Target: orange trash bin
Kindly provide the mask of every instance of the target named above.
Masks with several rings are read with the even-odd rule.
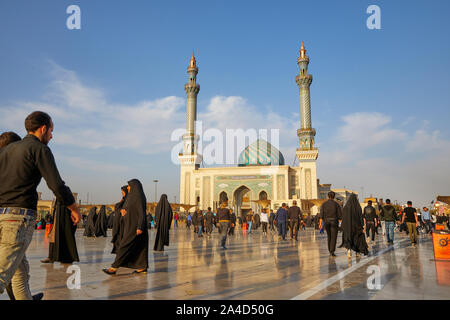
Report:
[[[47,222],[45,229],[45,237],[49,237],[48,236],[52,228],[52,224],[48,224]]]
[[[450,232],[448,231],[441,230],[433,232],[432,236],[433,240],[433,245],[434,255],[436,260],[446,260],[450,261]]]

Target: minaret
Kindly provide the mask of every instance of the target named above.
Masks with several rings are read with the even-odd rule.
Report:
[[[196,60],[193,52],[187,71],[189,75],[188,83],[184,85],[187,96],[187,108],[186,129],[186,133],[183,137],[184,143],[184,148],[183,155],[193,155],[197,153],[197,148],[198,136],[195,135],[195,122],[197,119],[197,96],[200,90],[200,85],[196,83],[196,77],[198,73],[198,69],[196,65]]]
[[[296,60],[300,70],[300,74],[296,76],[296,81],[299,88],[301,127],[297,132],[298,138],[299,136],[300,147],[297,151],[297,156],[300,162],[305,160],[307,161],[316,160],[318,156],[318,150],[314,146],[314,139],[316,132],[311,123],[311,114],[310,91],[310,86],[312,82],[312,75],[308,74],[309,57],[306,54],[306,50],[302,41],[302,45],[300,51],[300,57]]]
[[[186,131],[182,138],[184,143],[183,152],[179,154],[180,166],[180,203],[187,204],[196,204],[195,193],[195,187],[194,183],[195,179],[195,172],[200,166],[203,157],[197,153],[197,149],[199,138],[195,131],[195,127],[197,118],[197,96],[200,90],[200,86],[196,81],[196,77],[198,73],[198,69],[196,65],[196,60],[193,52],[187,71],[189,76],[188,81],[185,85],[185,89],[187,96]]]

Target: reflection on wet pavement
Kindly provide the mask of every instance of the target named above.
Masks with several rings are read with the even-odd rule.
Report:
[[[348,259],[344,249],[338,249],[336,258],[328,257],[326,235],[321,235],[312,230],[302,231],[298,242],[290,240],[282,241],[274,234],[263,236],[259,229],[250,235],[243,234],[241,230],[227,240],[228,251],[218,247],[219,237],[216,229],[211,238],[199,238],[190,230],[180,228],[171,232],[170,245],[163,254],[150,251],[148,274],[133,275],[131,269],[119,269],[116,276],[107,276],[100,269],[110,266],[114,259],[110,252],[112,248],[110,236],[106,238],[84,238],[82,229],[77,231],[77,244],[81,261],[77,264],[81,271],[81,288],[70,290],[66,284],[71,274],[66,273],[68,266],[57,263],[53,265],[41,264],[40,260],[47,256],[48,245],[42,231],[36,231],[27,254],[31,271],[30,285],[33,293],[43,291],[46,299],[288,299],[294,298],[309,299],[450,299],[449,262],[437,263],[433,260],[433,249],[431,239],[422,236],[416,249],[412,248],[404,235],[396,234],[395,248],[390,248],[379,238],[371,248],[371,256]],[[379,271],[380,288],[367,287],[373,275],[368,269]],[[149,237],[153,249],[155,230],[149,230]],[[4,293],[0,299],[9,299]]]

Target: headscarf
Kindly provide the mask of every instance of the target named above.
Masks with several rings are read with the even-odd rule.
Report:
[[[342,220],[342,227],[343,231],[341,248],[343,246],[348,249],[367,254],[367,245],[363,231],[362,220],[362,210],[356,194],[352,193],[349,198],[343,209]]]
[[[166,194],[162,194],[160,200],[157,205],[155,213],[155,221],[157,225],[157,234],[155,239],[154,250],[159,251],[164,250],[164,246],[169,246],[169,232],[173,216],[172,209],[168,201]]]

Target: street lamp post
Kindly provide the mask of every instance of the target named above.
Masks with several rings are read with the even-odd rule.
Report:
[[[155,181],[155,202],[157,202],[157,186],[158,180],[153,180],[154,183]]]

